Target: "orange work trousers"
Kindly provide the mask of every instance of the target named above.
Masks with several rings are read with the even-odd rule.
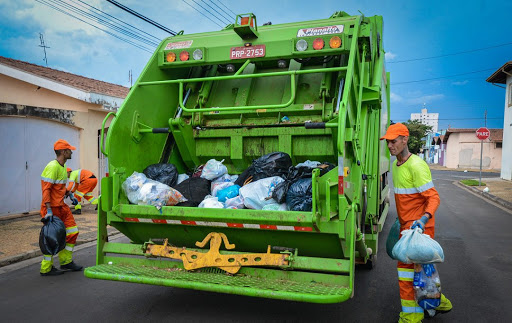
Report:
[[[94,198],[91,192],[93,191],[97,184],[97,178],[88,178],[80,183],[74,193],[75,198],[80,202],[81,202],[82,197],[83,197],[90,202]]]
[[[409,301],[413,301],[415,300],[414,296],[413,281],[412,279],[408,280],[399,280],[400,296],[401,300]],[[412,271],[414,270],[414,264],[406,264],[402,262],[398,261],[397,269],[408,269]],[[429,235],[432,239],[434,238],[435,228],[434,226],[424,228],[424,234]],[[400,232],[407,229],[410,229],[414,221],[409,221],[401,225]],[[400,236],[401,239],[401,233]]]

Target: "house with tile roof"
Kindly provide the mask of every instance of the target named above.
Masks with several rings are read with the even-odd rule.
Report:
[[[512,180],[512,61],[508,61],[491,75],[486,81],[492,84],[505,89],[504,116],[502,151],[502,158],[501,179]]]
[[[462,169],[480,169],[481,142],[476,136],[476,132],[477,128],[450,128],[446,130],[443,140],[446,144],[446,150],[443,162],[447,168]],[[490,129],[490,137],[483,141],[482,160],[482,169],[500,170],[502,166],[502,151],[503,129]]]
[[[3,156],[0,169],[1,188],[4,193],[0,195],[0,216],[8,214],[29,212],[40,209],[41,197],[40,174],[48,162],[55,158],[53,143],[58,139],[65,139],[78,148],[66,165],[73,169],[82,168],[90,170],[99,178],[106,172],[101,169],[104,161],[99,148],[99,134],[103,120],[108,113],[118,109],[129,92],[129,88],[46,67],[41,66],[22,61],[0,56],[0,142]]]

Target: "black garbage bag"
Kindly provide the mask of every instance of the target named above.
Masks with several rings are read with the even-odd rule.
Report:
[[[143,172],[146,177],[159,182],[167,185],[174,188],[177,182],[178,176],[178,172],[176,168],[173,164],[163,163],[159,163],[153,164],[145,168]]]
[[[43,255],[57,255],[60,251],[64,249],[66,245],[66,229],[65,225],[61,219],[56,216],[52,216],[50,220],[45,223],[41,229],[40,233],[39,242],[40,249]]]
[[[264,155],[253,161],[252,165],[241,174],[235,183],[240,186],[243,186],[245,181],[248,179],[252,179],[252,182],[265,178],[269,177],[278,176],[285,178],[287,174],[289,169],[292,165],[292,161],[290,156],[286,153],[282,152],[275,152]]]
[[[311,178],[314,169],[319,168],[320,170],[320,176],[322,176],[335,167],[332,163],[325,162],[316,167],[312,167],[305,166],[297,167],[290,167],[284,181],[277,185],[274,190],[272,196],[279,204],[286,202],[286,195],[289,188],[293,183],[302,178]]]
[[[299,179],[290,185],[286,195],[286,203],[289,210],[294,211],[312,211],[312,178],[303,178]]]
[[[175,206],[183,206],[196,207],[203,201],[205,196],[211,194],[211,181],[204,178],[198,177],[190,177],[174,187],[177,190],[189,201],[185,202],[179,203]]]

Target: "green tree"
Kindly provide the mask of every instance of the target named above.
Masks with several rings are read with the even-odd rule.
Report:
[[[420,152],[420,148],[422,148],[426,140],[422,140],[426,135],[428,133],[432,131],[432,126],[424,125],[420,121],[416,120],[409,120],[402,124],[406,125],[409,131],[408,148],[411,153],[416,154]]]

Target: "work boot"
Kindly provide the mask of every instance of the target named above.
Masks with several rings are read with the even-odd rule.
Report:
[[[60,268],[61,270],[68,271],[81,271],[83,267],[76,264],[73,261],[65,265],[61,265]]]
[[[49,272],[44,273],[40,273],[41,276],[55,276],[64,274],[64,271],[62,271],[58,269],[53,266]]]
[[[424,313],[418,312],[420,313],[410,313],[400,312],[400,317],[399,315],[398,323],[420,323],[422,322],[424,317]]]
[[[439,306],[435,308],[435,314],[433,315],[429,315],[427,311],[425,311],[425,317],[431,318],[439,314],[445,314],[451,311],[453,307],[450,300],[447,299],[444,295],[445,294],[441,294],[441,302]]]
[[[79,215],[81,214],[81,209],[74,209],[76,210],[72,211],[72,214]]]

